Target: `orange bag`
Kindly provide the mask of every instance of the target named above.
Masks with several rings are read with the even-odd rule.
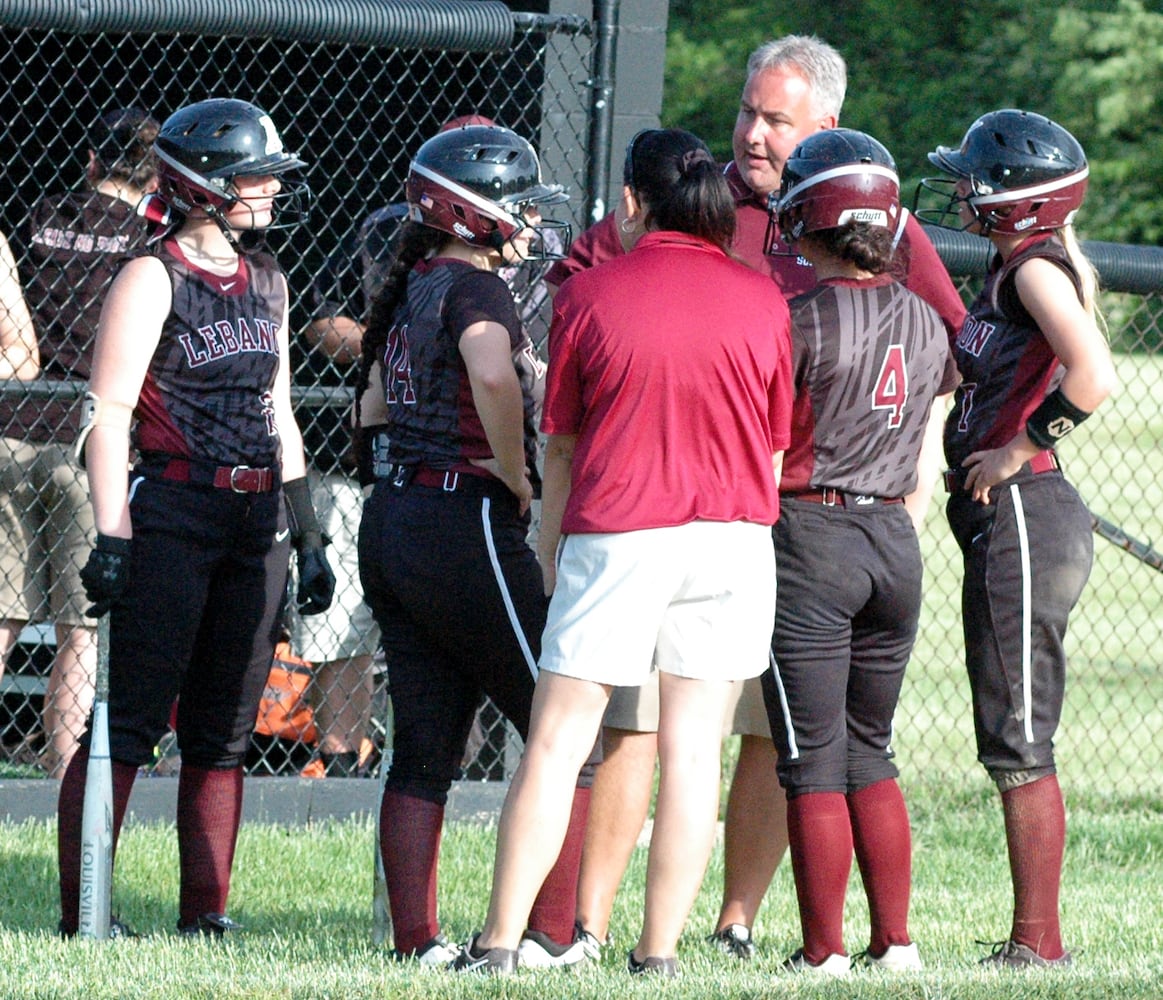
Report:
[[[318,736],[312,707],[306,695],[312,676],[311,664],[292,653],[288,642],[277,643],[271,669],[259,708],[255,732],[262,735],[314,744]]]

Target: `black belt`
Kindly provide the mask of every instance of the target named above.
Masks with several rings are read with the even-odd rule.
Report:
[[[876,496],[848,493],[835,489],[826,487],[816,491],[781,494],[781,500],[787,499],[829,506],[840,506],[846,508],[859,508],[903,503],[904,499],[899,497],[885,498]]]
[[[145,471],[153,473],[168,481],[183,482],[229,490],[238,493],[267,493],[277,488],[280,481],[277,470],[272,467],[254,467],[246,465],[225,466],[194,459],[171,458],[156,460],[143,460],[142,466]]]
[[[1036,475],[1051,472],[1058,471],[1060,467],[1054,452],[1049,450],[1043,450],[1034,455],[1028,462],[1024,463],[1021,470]],[[956,468],[943,471],[943,475],[946,492],[953,493],[962,492],[965,488],[966,478],[970,470],[966,468]]]

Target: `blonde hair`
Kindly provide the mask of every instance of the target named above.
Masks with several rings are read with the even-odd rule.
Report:
[[[1097,270],[1082,249],[1073,225],[1066,225],[1055,231],[1065,249],[1071,264],[1079,276],[1082,287],[1082,303],[1085,311],[1093,320],[1104,336],[1108,336],[1108,327],[1098,303],[1098,293],[1100,289],[1100,282]]]

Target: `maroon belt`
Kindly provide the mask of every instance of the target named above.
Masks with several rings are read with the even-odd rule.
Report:
[[[412,474],[411,481],[416,486],[440,489],[446,492],[453,492],[487,484],[497,484],[501,482],[486,472],[469,472],[461,470],[442,470],[419,465]]]
[[[788,499],[819,504],[826,506],[838,506],[857,509],[864,507],[894,504],[900,504],[904,502],[901,497],[885,498],[875,496],[847,493],[831,488],[824,488],[818,491],[781,494],[781,499]]]
[[[269,467],[253,467],[245,465],[219,466],[195,460],[172,458],[160,466],[160,477],[169,481],[193,483],[197,485],[207,485],[240,493],[268,493],[277,487],[278,479],[274,469]]]
[[[1057,471],[1060,467],[1055,452],[1048,450],[1043,450],[1034,455],[1023,467],[1034,475]],[[969,470],[965,468],[947,469],[943,474],[946,492],[955,493],[964,490],[966,478]]]

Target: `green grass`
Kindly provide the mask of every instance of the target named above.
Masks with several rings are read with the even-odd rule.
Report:
[[[173,829],[165,826],[128,826],[119,855],[115,906],[148,939],[103,947],[56,940],[54,825],[0,825],[0,997],[154,998],[485,997],[532,998],[641,996],[744,998],[772,997],[1086,998],[1163,996],[1163,896],[1158,887],[1163,847],[1163,653],[1163,576],[1096,537],[1096,565],[1067,639],[1071,665],[1065,716],[1057,743],[1070,820],[1062,905],[1065,937],[1079,956],[1074,969],[1047,974],[995,975],[978,970],[975,938],[1000,939],[1008,930],[1010,899],[1001,816],[996,796],[974,759],[968,688],[962,663],[959,611],[960,567],[937,493],[923,535],[928,580],[922,631],[905,683],[894,742],[914,823],[914,894],[912,928],[928,967],[924,975],[889,981],[871,974],[830,986],[780,978],[777,965],[799,942],[791,869],[781,866],[755,928],[762,958],[748,968],[731,964],[701,941],[717,916],[722,858],[717,852],[680,949],[685,976],[677,983],[631,982],[622,971],[623,955],[636,936],[641,915],[645,852],[636,852],[612,920],[616,944],[599,968],[576,974],[524,974],[506,982],[419,974],[395,965],[369,942],[372,833],[368,822],[328,822],[308,829],[249,825],[242,830],[230,913],[248,927],[238,943],[215,949],[177,940],[170,930],[176,918],[177,862]],[[1163,379],[1163,358],[1119,357],[1120,395],[1066,442],[1061,450],[1071,478],[1090,506],[1132,534],[1163,547],[1163,413],[1155,398]],[[448,935],[462,940],[479,925],[486,910],[494,831],[459,823],[446,832],[440,912]],[[857,876],[853,876],[846,922],[848,950],[864,948],[868,922]],[[729,741],[725,774],[736,746]]]
[[[646,852],[636,851],[613,916],[614,945],[599,967],[571,973],[523,973],[508,981],[461,977],[398,966],[369,942],[372,826],[368,821],[329,821],[307,829],[247,824],[241,834],[230,912],[247,926],[237,940],[218,947],[179,940],[171,931],[175,919],[177,858],[172,825],[127,826],[118,858],[115,905],[125,919],[148,935],[141,940],[110,943],[62,942],[55,937],[55,826],[42,821],[0,827],[0,885],[5,902],[0,927],[0,995],[7,997],[147,998],[486,997],[536,998],[640,996],[751,998],[775,996],[921,998],[1157,997],[1163,993],[1163,897],[1157,885],[1163,841],[1163,806],[1136,800],[1068,796],[1069,838],[1063,895],[1064,933],[1078,960],[1070,971],[1001,973],[980,970],[975,961],[984,951],[974,940],[1001,938],[1008,930],[1010,895],[997,796],[980,780],[957,792],[937,786],[907,789],[914,823],[914,887],[912,930],[927,965],[925,973],[895,980],[867,972],[842,983],[820,984],[782,977],[777,965],[799,942],[790,866],[781,866],[755,928],[761,958],[742,966],[713,951],[702,939],[714,920],[721,883],[721,854],[717,851],[680,948],[684,977],[676,983],[630,981],[623,969],[624,951],[633,943],[640,921]],[[494,840],[491,826],[450,824],[444,845],[440,910],[446,934],[462,940],[484,919]],[[846,918],[846,945],[853,952],[866,945],[867,915],[857,875],[853,875]]]

